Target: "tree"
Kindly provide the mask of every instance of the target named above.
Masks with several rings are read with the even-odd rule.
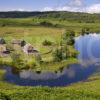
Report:
[[[90,29],[88,28],[82,28],[81,33],[82,35],[87,34],[91,33],[90,32]]]
[[[76,50],[74,48],[75,39],[74,41],[75,33],[74,31],[69,31],[67,32],[66,32],[62,35],[61,46],[62,53],[63,57],[63,59],[66,59],[70,57],[76,57]]]
[[[62,46],[64,44],[68,45],[72,45],[76,42],[74,40],[75,34],[75,32],[73,31],[67,31],[69,32],[65,32],[62,36],[62,41],[61,39]]]
[[[44,21],[39,23],[41,24],[39,25],[46,26],[53,26],[53,24],[49,22]]]
[[[53,54],[54,61],[58,61],[56,62],[61,61],[62,61],[64,57],[63,52],[62,50],[57,48],[53,53]]]
[[[48,40],[44,40],[42,44],[45,46],[51,46],[52,44],[52,42]]]

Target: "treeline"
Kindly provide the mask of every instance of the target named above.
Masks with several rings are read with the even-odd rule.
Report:
[[[22,12],[15,11],[11,12],[0,12],[0,18],[26,18],[30,17],[43,18],[49,18],[47,19],[51,18],[55,18],[58,19],[62,21],[62,20],[73,21],[81,23],[82,22],[91,23],[100,22],[100,14],[91,14],[87,13],[73,12],[62,11],[58,11],[44,12]]]
[[[37,16],[41,14],[41,12],[26,12],[14,11],[11,11],[7,12],[0,12],[0,18],[25,18],[30,17]]]

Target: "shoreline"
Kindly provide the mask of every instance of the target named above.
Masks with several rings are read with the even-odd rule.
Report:
[[[19,70],[19,71],[25,69],[31,69],[34,71],[41,71],[45,70],[49,71],[53,72],[51,71],[56,71],[65,66],[67,66],[71,64],[75,64],[78,63],[78,59],[76,58],[69,58],[66,60],[64,60],[60,62],[46,62],[48,63],[45,62],[43,63],[39,66],[34,67],[33,65],[33,69],[32,67],[28,67],[28,65],[22,68],[18,68],[17,66],[14,66],[10,63],[12,62],[4,62],[0,64],[0,66],[10,66],[11,68],[15,68]]]

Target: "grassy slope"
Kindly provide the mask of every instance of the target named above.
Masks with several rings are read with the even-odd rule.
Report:
[[[99,87],[100,79],[100,73],[96,73],[98,74],[94,75],[87,80],[82,82],[76,83],[66,87],[52,87],[54,88],[46,87],[37,86],[39,87],[30,87],[18,86],[10,84],[4,82],[0,82],[0,98],[8,98],[8,100],[19,100],[17,99],[24,100],[61,100],[59,99],[64,100],[99,100],[100,94],[100,85]],[[2,99],[0,100],[4,100],[6,99]]]
[[[100,21],[98,21],[94,23],[87,23],[83,22],[79,23],[78,21],[76,22],[72,22],[65,20],[61,20],[54,18],[44,18],[46,19],[42,18],[41,19],[33,18],[19,18],[21,19],[16,18],[12,19],[11,18],[7,18],[3,19],[5,18],[0,18],[0,25],[4,24],[8,26],[23,26],[21,27],[26,26],[28,27],[31,26],[29,27],[34,26],[32,27],[38,26],[35,24],[37,24],[44,21],[52,23],[53,25],[57,25],[56,24],[60,27],[62,27],[68,30],[73,30],[78,33],[80,33],[81,29],[86,27],[91,28],[89,29],[93,32],[94,31],[95,32],[99,32],[100,30]]]

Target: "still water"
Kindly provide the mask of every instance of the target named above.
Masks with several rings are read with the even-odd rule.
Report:
[[[13,69],[10,68],[12,67],[6,67],[5,65],[4,69],[6,70],[5,76],[4,74],[4,79],[5,81],[19,85],[26,86],[35,86],[39,85],[46,86],[65,86],[75,82],[82,81],[86,80],[89,76],[97,72],[100,72],[100,35],[98,35],[94,33],[95,34],[91,34],[77,37],[76,39],[75,37],[75,47],[80,53],[77,58],[79,61],[79,63],[78,64],[74,64],[67,66],[66,66],[62,69],[55,72],[45,71],[47,70],[42,71],[41,73],[37,73],[29,69],[30,70],[23,70],[16,74],[13,74]]]

